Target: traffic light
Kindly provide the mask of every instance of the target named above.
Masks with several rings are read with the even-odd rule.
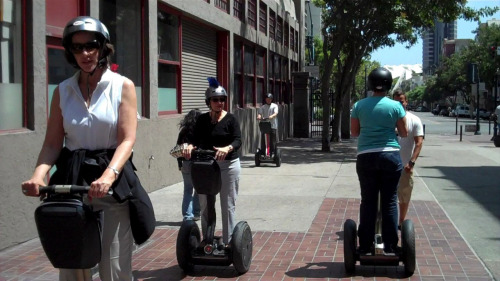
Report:
[[[490,50],[490,55],[493,60],[496,57],[497,53],[497,46],[491,46],[489,52]]]

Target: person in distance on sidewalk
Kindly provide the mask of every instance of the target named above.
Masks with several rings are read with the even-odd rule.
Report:
[[[358,137],[358,147],[356,169],[360,183],[361,193],[360,218],[358,233],[361,253],[370,253],[373,246],[377,213],[378,197],[380,193],[382,217],[382,232],[385,253],[394,253],[398,242],[397,225],[398,221],[397,188],[403,167],[399,151],[400,147],[398,143],[395,128],[397,128],[400,135],[405,138],[407,133],[405,116],[406,112],[400,103],[385,96],[392,85],[392,75],[387,69],[380,67],[372,70],[368,77],[369,90],[373,91],[373,95],[356,102],[351,113],[351,136]]]

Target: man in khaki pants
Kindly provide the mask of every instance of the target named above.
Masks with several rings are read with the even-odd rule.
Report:
[[[400,154],[404,168],[402,172],[398,187],[398,194],[400,214],[399,215],[399,230],[407,214],[413,188],[413,168],[422,148],[424,132],[422,123],[419,117],[418,117],[407,110],[408,101],[407,101],[406,96],[401,89],[396,89],[393,95],[393,99],[401,102],[406,111],[406,120],[408,136],[404,138],[398,137],[398,140],[401,147],[400,150]]]

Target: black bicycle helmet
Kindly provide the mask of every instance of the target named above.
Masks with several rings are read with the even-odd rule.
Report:
[[[79,68],[75,59],[73,55],[70,50],[70,48],[72,41],[72,36],[76,33],[81,31],[94,32],[96,35],[96,39],[100,42],[101,49],[100,66],[107,64],[107,60],[106,58],[109,54],[109,52],[103,52],[106,46],[106,44],[110,43],[110,37],[109,32],[104,24],[100,21],[92,17],[86,16],[79,16],[69,21],[66,25],[63,32],[63,39],[62,43],[65,50],[65,55],[69,63],[73,65],[74,67]]]
[[[269,92],[266,96],[266,98],[270,98],[273,99],[273,95],[270,93]]]
[[[63,45],[66,49],[70,47],[72,35],[77,32],[82,31],[94,32],[98,34],[101,38],[100,43],[110,43],[110,36],[108,31],[106,27],[102,22],[97,19],[87,16],[79,16],[69,21],[66,25],[63,32]]]
[[[226,97],[228,96],[226,91],[219,83],[216,79],[212,77],[208,77],[207,79],[209,82],[209,86],[206,90],[205,95],[206,100],[206,104],[209,105],[211,97],[215,97],[222,96]]]
[[[368,89],[372,91],[383,92],[385,92],[389,90],[392,86],[392,76],[390,71],[385,68],[381,67],[380,67],[371,71],[368,77]]]

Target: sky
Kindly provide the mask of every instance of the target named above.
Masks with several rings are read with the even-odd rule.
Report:
[[[419,64],[422,64],[422,39],[419,39],[416,45],[415,45],[409,49],[405,48],[405,44],[398,44],[391,48],[386,48],[380,49],[372,53],[371,60],[380,62],[383,65]],[[477,29],[478,23],[473,21],[459,20],[457,22],[457,39],[473,39],[475,34],[471,32]],[[467,6],[476,9],[488,7],[500,6],[500,0],[468,0]],[[483,23],[493,18],[500,19],[500,11],[493,15],[480,19]]]

